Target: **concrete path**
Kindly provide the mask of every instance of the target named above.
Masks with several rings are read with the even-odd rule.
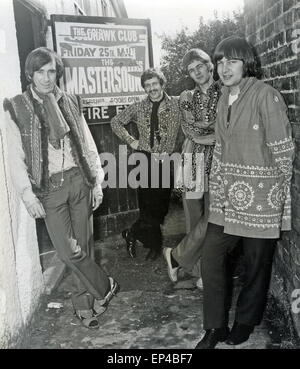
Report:
[[[156,261],[145,261],[146,250],[141,245],[137,249],[137,259],[130,259],[127,255],[124,240],[118,235],[96,243],[96,259],[101,261],[101,265],[119,282],[121,289],[117,296],[112,300],[107,311],[100,318],[100,329],[95,331],[84,328],[73,315],[70,297],[67,291],[71,279],[67,274],[58,289],[50,295],[43,298],[41,308],[37,314],[23,345],[24,348],[98,348],[121,349],[193,349],[202,335],[202,293],[195,285],[196,279],[181,273],[181,280],[176,284],[171,283],[168,278],[165,262],[162,256]],[[164,227],[165,246],[175,247],[185,232],[183,211],[179,205],[173,204],[171,208]],[[248,342],[235,347],[230,347],[225,344],[219,344],[216,348],[225,349],[265,349],[270,340],[266,328],[263,324],[256,328]],[[48,308],[47,304],[52,302],[60,303],[62,308]]]

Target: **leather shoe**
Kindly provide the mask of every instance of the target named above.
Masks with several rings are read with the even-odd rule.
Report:
[[[236,322],[234,322],[234,324],[228,337],[226,341],[226,344],[231,345],[237,345],[247,341],[248,340],[250,335],[253,331],[254,330],[254,326],[250,325],[240,324]]]
[[[112,299],[118,292],[120,289],[118,282],[111,277],[107,277],[109,278],[109,282],[110,284],[108,292],[106,294],[103,299],[95,299],[93,309],[92,307],[93,317],[98,317],[105,312],[109,303]]]
[[[136,240],[130,235],[130,231],[131,230],[127,229],[122,232],[122,236],[126,241],[128,255],[132,258],[135,258],[136,256],[136,250],[135,248],[136,244]]]
[[[195,348],[196,349],[214,349],[218,342],[222,342],[225,341],[229,333],[229,328],[227,327],[223,327],[221,328],[211,329],[207,330],[204,336],[198,343]]]

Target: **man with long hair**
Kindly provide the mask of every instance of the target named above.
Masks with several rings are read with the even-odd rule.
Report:
[[[108,277],[104,271],[94,260],[93,235],[93,218],[92,213],[101,203],[103,198],[101,185],[104,176],[96,146],[83,116],[79,97],[62,92],[55,83],[63,74],[63,64],[61,58],[50,49],[42,47],[32,51],[26,58],[25,71],[29,84],[24,93],[3,101],[7,119],[7,131],[10,167],[12,181],[30,216],[34,218],[44,218],[49,235],[59,257],[72,271],[72,301],[75,314],[84,327],[92,329],[99,328],[98,318],[106,309],[107,304],[118,290],[118,284],[112,277]]]
[[[240,37],[232,36],[220,42],[214,51],[214,62],[223,85],[221,97],[219,101],[216,125],[216,141],[209,183],[210,211],[206,236],[204,242],[201,268],[202,272],[204,299],[203,306],[205,335],[197,345],[196,349],[214,348],[218,342],[224,341],[231,346],[247,341],[255,326],[260,324],[264,312],[269,283],[275,245],[281,231],[291,230],[291,211],[290,188],[294,150],[291,128],[287,115],[287,109],[283,99],[279,92],[269,85],[257,79],[260,74],[259,64],[254,50],[246,40]],[[229,251],[235,247],[241,241],[244,255],[245,271],[243,284],[237,300],[234,323],[230,333],[228,327],[229,295],[226,261]]]

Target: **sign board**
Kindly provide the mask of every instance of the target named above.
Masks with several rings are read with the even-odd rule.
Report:
[[[54,48],[61,57],[65,66],[64,74],[60,82],[61,88],[70,94],[77,94],[81,96],[86,120],[90,124],[108,123],[118,112],[128,105],[141,100],[146,95],[141,85],[140,78],[143,71],[153,65],[150,20],[146,20],[122,18],[52,15],[51,18],[54,44]]]

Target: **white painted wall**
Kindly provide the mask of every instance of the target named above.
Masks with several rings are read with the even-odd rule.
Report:
[[[44,10],[47,19],[50,19],[51,14],[58,14],[75,15],[79,15],[75,11],[74,3],[76,3],[80,5],[80,1],[68,0],[31,0],[31,2],[35,4]],[[84,8],[86,15],[91,16],[102,16],[102,9],[100,0],[87,0],[83,2],[86,3],[86,7]],[[49,25],[48,30],[46,37],[46,41],[49,48],[53,48],[52,31]],[[109,0],[106,0],[107,2],[109,16],[116,16],[112,6]]]
[[[83,5],[83,9],[86,15],[93,16],[99,16],[103,15],[102,13],[101,0],[84,0],[83,2],[74,0],[31,0],[31,2],[36,4],[45,10],[48,19],[51,14],[62,14],[75,15],[75,10],[74,3],[75,3],[81,6],[81,2]],[[108,16],[112,16],[112,17],[116,16],[113,8],[109,0],[106,0]]]
[[[11,0],[2,0],[0,6],[0,96],[0,231],[0,348],[13,346],[17,341],[20,333],[29,321],[38,304],[40,296],[43,290],[43,281],[40,263],[36,233],[35,222],[28,214],[23,204],[19,199],[11,185],[7,157],[7,146],[4,125],[4,116],[2,105],[4,97],[11,97],[21,92],[19,59],[18,54],[13,8]]]

